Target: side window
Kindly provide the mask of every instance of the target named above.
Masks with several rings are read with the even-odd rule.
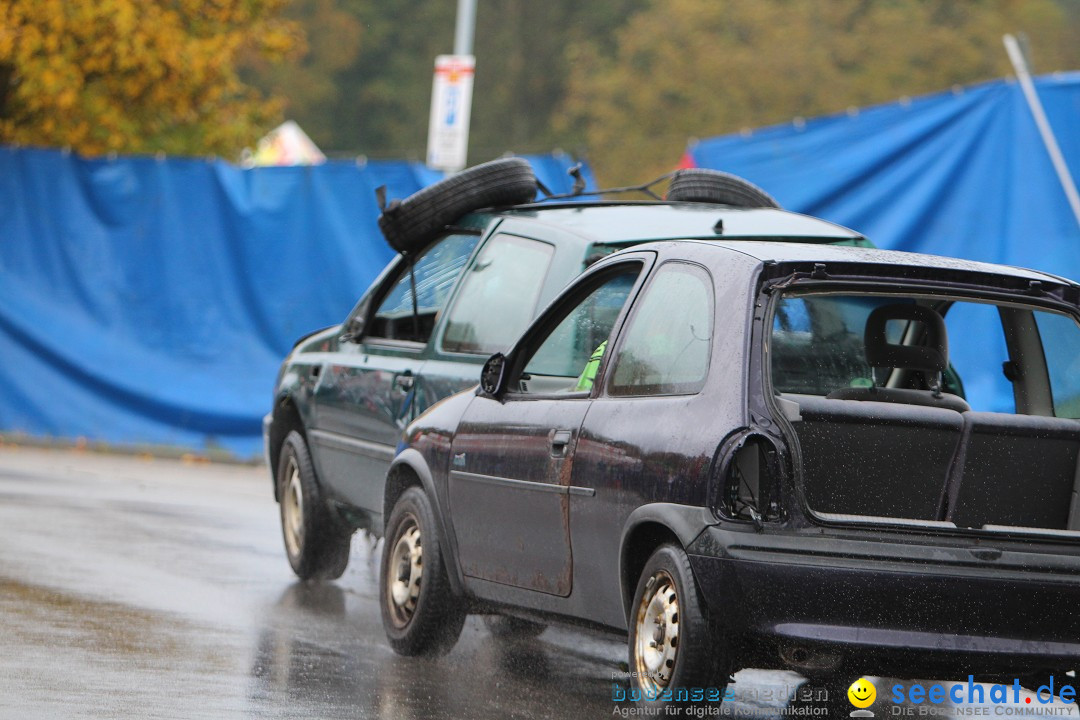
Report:
[[[615,396],[659,394],[689,394],[698,392],[704,385],[711,355],[714,299],[711,278],[702,267],[682,263],[668,263],[661,267],[635,308],[616,358],[608,393]]]
[[[426,343],[434,327],[436,315],[445,303],[451,290],[479,240],[479,236],[468,234],[449,235],[429,248],[415,260],[413,272],[415,282],[418,323],[413,317],[413,281],[406,265],[379,305],[365,334],[367,338]]]
[[[1057,417],[1080,419],[1080,325],[1071,317],[1042,311],[1034,313],[1043,346],[1050,381],[1054,412]]]
[[[461,290],[451,310],[442,341],[442,349],[450,353],[490,354],[508,349],[536,314],[538,299],[554,250],[550,244],[515,236],[498,235],[483,247],[464,279]]]
[[[641,268],[636,264],[608,276],[564,317],[524,365],[524,370],[513,387],[519,392],[533,394],[587,392],[591,390],[616,321],[632,290]]]
[[[950,364],[962,383],[964,395],[972,410],[1003,413],[1015,413],[1016,409],[1012,384],[1003,371],[1003,366],[1009,359],[1001,318],[996,305],[961,301],[953,304],[944,315],[949,345]]]

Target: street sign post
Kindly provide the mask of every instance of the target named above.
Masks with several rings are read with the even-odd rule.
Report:
[[[427,149],[427,166],[450,172],[457,172],[465,167],[467,160],[468,141],[475,61],[474,55],[438,55],[435,64]]]

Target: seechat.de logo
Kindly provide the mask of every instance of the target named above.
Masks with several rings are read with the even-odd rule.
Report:
[[[866,709],[873,704],[876,698],[876,689],[874,685],[865,678],[858,678],[848,689],[847,695],[850,703],[857,709],[850,713],[850,717],[874,717],[874,713]]]

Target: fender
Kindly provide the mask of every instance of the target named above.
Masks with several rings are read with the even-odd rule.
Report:
[[[631,513],[624,524],[620,540],[619,576],[623,585],[624,611],[629,620],[631,597],[627,598],[627,583],[633,583],[636,587],[637,577],[629,578],[631,561],[628,555],[629,544],[636,530],[647,524],[662,527],[675,537],[685,551],[707,527],[718,524],[718,520],[708,508],[670,503],[652,503],[639,507]]]
[[[443,554],[447,565],[447,574],[452,588],[456,595],[462,597],[466,595],[462,573],[458,560],[458,554],[454,535],[449,532],[445,519],[444,506],[436,489],[431,472],[423,455],[414,448],[405,448],[394,458],[387,478],[392,476],[395,469],[404,466],[413,471],[420,480],[422,487],[432,504],[438,531],[445,550]],[[384,510],[383,519],[387,518],[392,510],[387,504],[388,496],[384,485]]]

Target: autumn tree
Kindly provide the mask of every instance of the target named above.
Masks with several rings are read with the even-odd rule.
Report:
[[[621,26],[609,50],[586,39],[569,44],[570,67],[574,67],[565,101],[555,118],[556,130],[566,137],[580,137],[589,148],[592,163],[606,183],[639,182],[671,169],[690,138],[711,136],[895,99],[1002,76],[1011,72],[1000,38],[1007,32],[1027,34],[1037,72],[1080,67],[1080,29],[1073,0],[982,0],[976,3],[947,0],[656,0]]]
[[[240,149],[253,143],[276,119],[281,105],[241,81],[236,65],[246,57],[282,58],[301,49],[304,41],[296,25],[280,17],[286,0],[5,0],[0,3],[0,142],[47,146],[68,146],[87,155],[114,152],[237,155]]]

